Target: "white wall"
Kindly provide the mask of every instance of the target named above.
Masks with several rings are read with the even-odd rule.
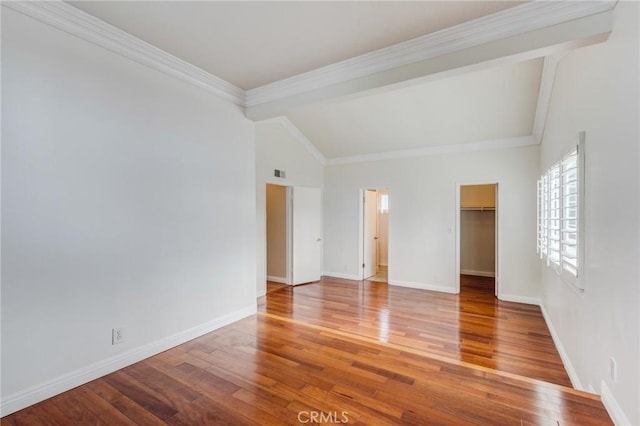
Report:
[[[177,341],[187,330],[189,335],[218,324],[256,311],[254,128],[239,109],[201,90],[159,73],[3,7],[2,18],[2,390],[3,413],[56,390],[143,354],[147,354],[154,342]],[[124,343],[111,346],[111,328],[123,327]],[[51,379],[49,390],[38,393],[39,386]]]
[[[583,387],[600,390],[602,380],[612,392],[631,424],[640,424],[640,378],[639,257],[639,140],[639,63],[638,2],[618,2],[614,14],[614,30],[606,43],[577,50],[562,58],[558,68],[541,153],[541,171],[560,158],[577,139],[579,130],[586,130],[586,262],[581,274],[587,287],[582,295],[574,291],[547,268],[541,265],[543,301],[552,323],[557,332]],[[619,371],[618,383],[613,383],[608,374],[609,360],[612,356],[616,359]]]
[[[499,181],[499,191],[501,286],[501,294],[528,297],[538,297],[539,268],[536,258],[536,182],[539,166],[539,152],[537,146],[431,156],[326,167],[325,173],[325,245],[324,260],[325,274],[358,279],[358,251],[359,189],[369,187],[380,187],[389,189],[389,283],[455,292],[456,248],[456,183],[474,183]]]
[[[256,152],[256,199],[257,221],[257,293],[259,297],[266,294],[266,183],[290,186],[303,186],[323,188],[324,167],[279,121],[269,121],[255,124]],[[286,170],[286,179],[274,177],[274,169]]]

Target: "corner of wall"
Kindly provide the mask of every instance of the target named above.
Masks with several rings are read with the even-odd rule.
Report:
[[[551,335],[554,343],[558,351],[566,371],[567,371],[573,387],[579,390],[586,390],[582,384],[580,379],[575,369],[561,340],[559,335],[554,326],[543,302],[541,300],[539,304],[543,316]]]

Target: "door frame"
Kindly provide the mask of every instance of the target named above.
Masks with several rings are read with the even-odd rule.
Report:
[[[390,198],[390,191],[388,187],[367,186],[367,187],[360,188],[358,195],[358,262],[357,267],[358,273],[357,275],[359,280],[364,280],[364,268],[361,266],[364,262],[364,203],[365,191],[370,190],[374,190],[378,191],[378,197],[379,195],[379,191],[385,190]],[[389,218],[387,241],[387,271],[388,277],[390,276],[391,264],[391,255],[390,244],[391,226],[390,215]],[[391,208],[389,208],[388,216],[391,214]],[[376,206],[376,210],[378,210],[380,206]],[[379,251],[379,246],[377,250]]]
[[[455,250],[455,274],[456,294],[460,294],[460,266],[461,256],[460,252],[461,246],[461,230],[460,225],[461,215],[460,194],[462,186],[489,185],[495,185],[495,244],[494,248],[495,254],[495,263],[494,267],[495,273],[495,279],[494,294],[499,300],[501,296],[501,286],[499,285],[501,273],[501,267],[500,256],[502,244],[501,239],[500,225],[502,221],[502,216],[500,204],[501,185],[499,180],[480,180],[478,181],[470,181],[456,182],[456,200],[455,219],[456,223]]]

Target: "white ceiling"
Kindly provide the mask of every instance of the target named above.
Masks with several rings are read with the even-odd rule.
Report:
[[[492,140],[512,146],[537,140],[542,129],[556,65],[548,66],[541,56],[580,46],[606,39],[608,27],[606,17],[593,22],[593,31],[584,33],[576,19],[609,10],[616,4],[610,0],[594,2],[459,1],[453,0],[412,2],[396,1],[77,1],[68,3],[209,73],[194,79],[247,109],[247,116],[260,119],[286,114],[278,120],[305,145],[321,160],[358,161],[389,153],[482,142],[473,146],[491,146]],[[349,75],[354,61],[363,69],[383,57],[385,61],[413,55],[415,49],[427,49],[418,53],[437,52],[413,69],[396,65],[402,78],[398,80],[384,69],[378,74]],[[123,43],[121,52],[127,57],[140,46],[115,34],[106,45],[111,50],[113,39]],[[114,33],[111,29],[89,22],[97,35]],[[193,82],[193,71],[177,66],[177,74]],[[70,9],[73,23],[84,18],[65,3],[58,3]],[[538,38],[526,36],[548,26],[549,31]],[[454,46],[449,57],[438,50],[445,46]],[[149,64],[147,56],[134,54],[139,62]],[[67,14],[63,7],[53,7],[51,13]],[[382,56],[376,56],[380,49],[395,45]],[[150,51],[163,65],[167,58]],[[79,26],[79,34],[87,37],[87,27]],[[464,53],[454,51],[457,45],[466,46]],[[353,57],[352,61],[325,67]],[[504,56],[490,56],[496,50]],[[558,23],[568,24],[558,31]],[[479,42],[471,43],[480,34]]]
[[[486,69],[353,99],[341,99],[300,107],[290,111],[286,116],[315,146],[327,158],[347,157],[432,146],[438,146],[480,141],[529,136],[532,132],[538,97],[543,60],[541,58]]]
[[[73,1],[68,3],[245,90],[257,87],[426,34],[521,4],[522,1],[475,1],[430,1],[414,2],[392,1],[341,1],[337,2],[317,1],[288,2],[148,1]]]

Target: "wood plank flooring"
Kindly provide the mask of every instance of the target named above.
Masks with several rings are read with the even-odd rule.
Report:
[[[239,425],[334,424],[384,425],[389,424],[441,425],[466,424],[493,425],[611,425],[599,397],[561,385],[567,374],[552,377],[554,384],[540,380],[556,371],[533,361],[534,355],[548,357],[548,332],[535,307],[484,300],[479,292],[482,282],[466,282],[470,287],[459,296],[391,287],[377,283],[325,279],[320,283],[296,287],[270,285],[259,313],[2,419],[2,424],[21,425],[107,424],[112,425],[202,425],[216,424]],[[523,373],[538,372],[526,378]]]
[[[367,281],[358,282],[332,278],[323,278],[323,285],[309,285],[283,288],[269,295],[261,311],[310,324],[317,325],[415,349],[491,368],[566,386],[571,384],[538,306],[500,301],[493,296],[493,279],[462,275],[461,280],[461,295],[454,295],[399,287]]]

